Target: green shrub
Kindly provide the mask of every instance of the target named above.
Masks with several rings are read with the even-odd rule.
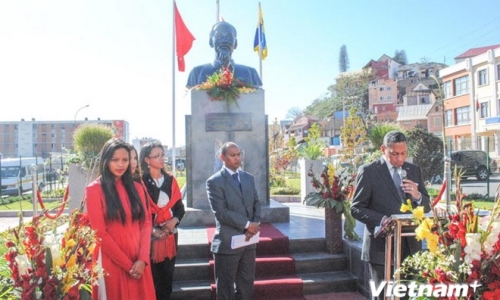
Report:
[[[92,165],[98,161],[100,151],[106,142],[114,136],[112,128],[103,125],[95,124],[87,124],[81,126],[76,129],[73,136],[74,142],[74,148],[76,155],[72,157],[71,162],[76,163],[81,163],[82,167],[87,168],[91,168]]]
[[[270,193],[273,195],[299,195],[300,193],[300,189],[298,189],[291,187],[286,186],[282,187],[274,187],[270,189]]]
[[[270,183],[269,181],[270,187],[285,187],[286,185],[286,180],[284,176],[275,173],[271,173],[270,176]]]
[[[42,197],[45,198],[61,198],[64,196],[66,189],[64,188],[60,188],[58,189],[54,189],[50,191],[43,191],[42,193]]]

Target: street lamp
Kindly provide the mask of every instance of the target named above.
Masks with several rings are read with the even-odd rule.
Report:
[[[450,213],[450,206],[451,176],[451,167],[450,165],[451,159],[448,155],[447,145],[446,138],[446,122],[445,117],[446,119],[445,104],[445,95],[443,90],[441,84],[438,79],[435,75],[429,76],[435,81],[438,87],[438,91],[439,93],[437,101],[439,101],[439,104],[442,111],[442,130],[444,166],[444,178],[446,181],[446,188],[443,194],[442,198],[444,197],[446,201],[446,210]]]
[[[86,105],[78,109],[75,114],[74,119],[74,123],[76,123],[77,114],[83,109],[89,107],[89,104]]]

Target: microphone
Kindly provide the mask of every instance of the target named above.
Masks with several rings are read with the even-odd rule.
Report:
[[[407,178],[407,171],[401,168],[399,168],[398,171],[399,176],[401,177],[401,181],[403,182],[403,180]],[[410,194],[409,193],[405,193],[405,198],[410,198]]]

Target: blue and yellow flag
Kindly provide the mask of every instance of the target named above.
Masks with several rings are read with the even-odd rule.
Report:
[[[259,21],[258,21],[255,35],[254,40],[254,51],[260,53],[260,49],[262,49],[262,60],[264,60],[267,56],[267,52],[268,52],[266,40],[265,35],[265,31],[263,17],[262,11],[259,2]]]

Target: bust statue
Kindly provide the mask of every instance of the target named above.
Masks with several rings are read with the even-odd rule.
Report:
[[[237,46],[237,33],[235,28],[230,23],[224,22],[218,22],[211,28],[209,44],[211,48],[214,48],[216,55],[214,62],[194,67],[189,74],[188,81],[185,87],[190,88],[206,81],[207,77],[218,71],[223,67],[229,68],[233,73],[235,78],[239,79],[244,82],[252,85],[258,88],[262,86],[261,80],[257,72],[254,68],[247,66],[234,63],[234,62],[231,58],[232,53]]]

